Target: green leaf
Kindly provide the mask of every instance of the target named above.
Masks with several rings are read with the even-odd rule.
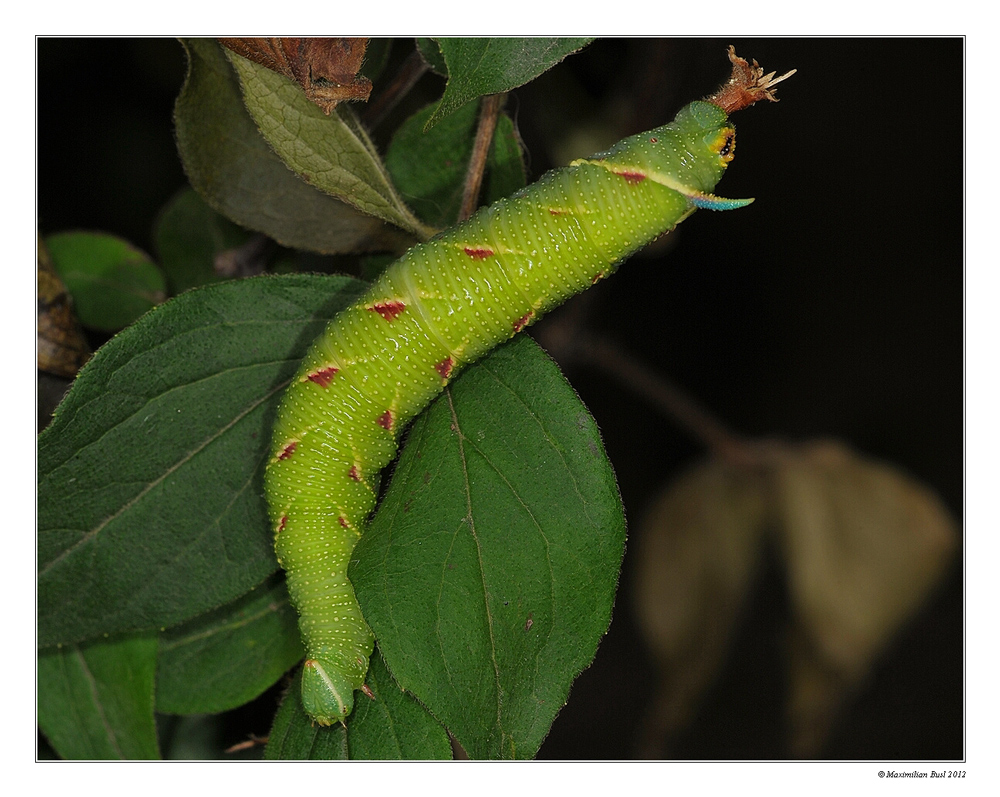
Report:
[[[240,79],[245,105],[261,133],[288,168],[308,183],[364,212],[394,224],[418,238],[427,238],[430,232],[415,218],[397,194],[373,144],[354,113],[346,103],[339,104],[329,116],[307,98],[299,86],[276,72],[227,50],[227,55]]]
[[[264,233],[285,246],[324,253],[344,253],[398,249],[413,243],[411,236],[312,187],[290,171],[264,140],[243,104],[238,79],[219,45],[211,39],[182,40],[189,57],[187,78],[176,103],[174,114],[178,146],[190,183],[214,209],[243,226]]]
[[[157,220],[154,233],[158,257],[171,289],[171,293],[175,295],[191,288],[223,280],[214,268],[215,258],[221,252],[240,246],[249,240],[253,235],[213,210],[197,192],[187,187],[179,192],[165,207]]]
[[[159,714],[157,718],[159,736],[161,741],[162,757],[166,760],[180,760],[187,761],[231,759],[238,758],[258,758],[260,753],[252,748],[234,753],[230,753],[225,750],[225,723],[228,718],[224,715],[209,715],[175,716]]]
[[[437,40],[431,38],[421,37],[417,37],[416,42],[417,48],[422,58],[435,73],[442,76],[447,76],[447,67]]]
[[[366,49],[365,58],[360,71],[362,75],[370,79],[373,83],[378,79],[389,62],[394,40],[390,38],[370,38]]]
[[[256,698],[272,685],[304,655],[298,628],[298,615],[291,605],[283,579],[275,579],[272,583],[263,585],[235,602],[171,630],[161,635],[156,698],[157,712],[180,714],[218,713],[238,707]]]
[[[447,67],[448,83],[437,109],[426,125],[431,127],[464,105],[480,96],[510,91],[532,80],[591,42],[592,38],[444,38],[436,40]]]
[[[396,132],[386,154],[386,164],[398,187],[421,218],[434,226],[448,226],[455,221],[461,204],[464,182],[477,126],[478,110],[475,105],[467,105],[425,133],[426,121],[435,110],[432,104],[414,114]],[[503,114],[499,120],[487,164],[491,178],[488,183],[491,195],[495,189],[512,193],[526,183],[511,119]],[[506,194],[488,197],[489,202]],[[510,142],[514,142],[514,151],[510,149]]]
[[[351,759],[380,760],[413,759],[422,760],[451,758],[451,748],[447,733],[413,698],[400,690],[390,676],[378,651],[372,657],[367,684],[375,696],[374,701],[358,695],[353,713],[347,719],[346,726],[338,725],[323,727],[313,724],[301,705],[301,671],[296,675],[276,716],[264,757],[268,759]]]
[[[48,236],[45,241],[55,269],[72,296],[78,317],[85,326],[106,331],[116,331],[129,325],[151,308],[166,298],[164,277],[148,255],[121,238],[109,234],[89,232],[68,232]]]
[[[500,118],[496,127],[488,161],[488,171],[485,189],[483,193],[482,204],[489,204],[501,198],[507,197],[526,185],[527,179],[521,143],[510,117],[505,112]]]
[[[576,676],[592,661],[598,643],[609,625],[625,537],[624,519],[615,481],[593,421],[555,365],[524,336],[500,348],[465,373],[413,424],[385,500],[355,550],[349,573],[364,612],[395,679],[443,723],[473,758],[528,758],[535,755]]]
[[[39,725],[53,747],[65,759],[159,759],[153,708],[153,692],[157,645],[155,635],[147,634],[95,641],[82,646],[71,645],[47,650],[39,654],[37,668]]]
[[[263,501],[262,474],[277,400],[306,350],[330,318],[357,298],[364,286],[348,277],[296,276],[255,278],[194,289],[154,309],[99,350],[81,372],[38,443],[38,632],[40,645],[81,641],[101,634],[172,626],[244,595],[277,569]]]

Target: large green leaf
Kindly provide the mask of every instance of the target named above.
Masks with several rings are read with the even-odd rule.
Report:
[[[589,38],[457,38],[436,39],[447,68],[448,82],[436,112],[427,123],[428,127],[435,125],[449,114],[480,96],[510,91],[532,80],[593,40]],[[430,59],[433,65],[440,63],[435,59]]]
[[[422,219],[436,226],[449,226],[457,218],[478,118],[478,108],[473,105],[465,106],[428,131],[424,131],[425,124],[434,110],[434,105],[426,107],[409,118],[396,132],[386,154],[386,164],[399,188]],[[485,200],[489,202],[507,195],[524,186],[525,174],[512,122],[504,113],[499,119],[487,163],[489,175]]]
[[[38,438],[38,632],[40,645],[80,641],[101,634],[172,626],[242,596],[276,570],[262,493],[262,473],[277,399],[308,346],[331,317],[357,297],[363,284],[345,277],[293,276],[255,278],[192,290],[156,308],[100,349],[79,375],[48,428]]]
[[[275,579],[273,583],[264,585],[235,602],[161,634],[156,696],[156,707],[158,712],[182,714],[217,713],[238,707],[257,697],[272,685],[303,656],[297,613],[292,606],[283,579]]]
[[[294,679],[275,719],[265,751],[265,759],[356,759],[379,760],[402,759],[451,759],[451,749],[447,733],[413,698],[400,690],[387,671],[377,650],[372,659],[366,682],[374,695],[374,701],[358,695],[354,711],[343,725],[324,727],[315,725],[304,711],[301,702],[301,671]]]
[[[157,645],[155,635],[151,634],[96,640],[83,646],[69,645],[43,651],[38,658],[38,723],[53,747],[64,759],[154,759],[159,757],[153,711],[153,694]]]
[[[397,194],[371,140],[348,105],[341,102],[329,116],[307,98],[300,86],[268,68],[227,50],[227,54],[240,79],[245,104],[261,133],[285,164],[308,183],[364,212],[396,225],[418,238],[427,238],[430,232],[415,218]]]
[[[262,232],[286,246],[325,253],[395,250],[414,242],[411,236],[312,187],[290,170],[263,139],[243,103],[239,82],[220,46],[211,39],[183,40],[189,57],[188,75],[174,108],[177,144],[191,185],[220,213],[247,228]]]
[[[615,481],[593,420],[553,363],[530,339],[519,337],[467,371],[414,423],[388,492],[374,520],[357,545],[349,573],[367,619],[396,680],[440,719],[471,756],[479,758],[526,758],[535,755],[577,674],[592,661],[598,642],[609,625],[625,537],[624,519]]]
[[[84,325],[106,331],[116,331],[129,325],[154,306],[166,298],[164,276],[146,254],[119,237],[103,233],[75,231],[50,235],[44,240],[55,269],[73,298],[76,313]]]

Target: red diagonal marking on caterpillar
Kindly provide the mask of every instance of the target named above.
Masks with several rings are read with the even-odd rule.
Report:
[[[621,177],[631,184],[636,184],[646,179],[647,175],[641,172],[635,171],[613,171],[613,173]]]
[[[306,378],[323,388],[329,387],[328,386],[339,369],[333,366],[327,366],[307,375]]]
[[[279,524],[276,530],[276,535],[280,534],[284,529],[287,525],[288,517],[287,515],[283,515],[280,520]]]
[[[357,465],[352,465],[348,475],[354,480],[360,482],[361,480],[361,476],[359,471]]]
[[[530,311],[518,319],[513,322],[513,330],[515,334],[521,331],[530,321],[534,316],[534,311]]]
[[[485,246],[478,246],[476,247],[466,246],[463,251],[469,256],[475,260],[483,260],[494,255],[495,253],[493,249]]]
[[[387,409],[377,420],[378,425],[387,430],[392,431],[394,424],[394,417],[391,409]]]
[[[598,272],[592,279],[592,284],[595,284],[606,276],[604,272]]]
[[[385,302],[377,303],[367,309],[371,311],[376,312],[384,318],[387,322],[391,322],[397,318],[405,310],[406,306],[402,301],[391,301]]]
[[[435,364],[435,369],[443,379],[447,380],[453,370],[454,362],[450,356]]]
[[[571,213],[571,211],[567,209],[553,208],[548,208],[548,212],[552,215],[556,216],[561,215],[565,215]]]
[[[286,460],[290,458],[294,452],[298,444],[298,441],[292,441],[286,444],[277,458],[279,460]]]
[[[337,519],[338,522],[344,529],[353,531],[355,535],[356,535],[360,538],[362,532],[343,515],[339,515]]]

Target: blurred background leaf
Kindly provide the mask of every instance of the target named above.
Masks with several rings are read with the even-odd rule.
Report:
[[[659,684],[646,716],[637,751],[639,758],[659,758],[678,732],[690,722],[698,702],[720,669],[760,560],[767,510],[766,495],[760,477],[714,459],[700,464],[670,483],[648,511],[635,535],[640,541],[635,552],[637,567],[633,596],[638,621],[659,667]]]
[[[928,602],[951,561],[959,540],[958,530],[937,495],[888,464],[874,462],[831,440],[793,446],[770,441],[753,445],[758,460],[748,467],[711,459],[672,483],[643,523],[635,595],[640,624],[659,662],[659,694],[647,716],[639,749],[640,758],[673,755],[672,744],[716,676],[735,636],[738,610],[750,601],[756,563],[763,558],[765,543],[777,550],[787,578],[791,611],[785,647],[789,686],[785,743],[789,756],[814,758],[821,752],[840,711],[908,621]]]
[[[776,473],[779,541],[788,570],[790,595],[795,617],[789,708],[791,751],[799,757],[817,756],[842,705],[868,675],[877,656],[887,649],[903,625],[927,602],[951,560],[959,541],[959,530],[937,495],[895,467],[859,456],[838,442],[822,441],[803,446],[781,460]]]
[[[166,283],[158,266],[143,252],[116,236],[95,232],[79,232],[73,231],[46,236],[45,243],[56,271],[72,296],[78,317],[85,326],[109,332],[123,329],[166,298]]]

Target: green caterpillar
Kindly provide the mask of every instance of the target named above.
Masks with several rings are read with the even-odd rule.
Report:
[[[729,50],[734,76],[713,97],[687,105],[670,124],[625,139],[608,151],[550,172],[528,188],[478,211],[469,220],[413,248],[385,271],[360,300],[337,316],[312,347],[280,403],[265,480],[278,562],[284,567],[307,651],[302,681],[302,702],[309,715],[322,726],[343,721],[352,710],[354,690],[362,689],[374,643],[346,574],[350,555],[376,502],[376,476],[394,457],[401,430],[465,367],[539,318],[542,314],[613,272],[621,261],[683,220],[698,207],[721,210],[743,207],[753,200],[722,199],[711,193],[734,155],[735,133],[727,115],[762,98],[774,100],[771,86],[793,73],[775,79]]]

